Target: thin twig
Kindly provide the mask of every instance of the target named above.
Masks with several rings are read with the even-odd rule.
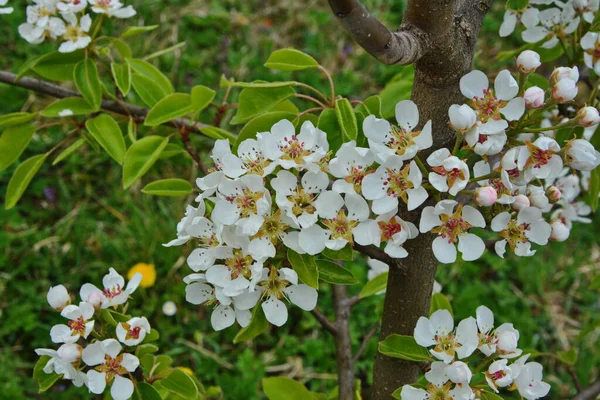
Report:
[[[356,363],[364,352],[369,341],[377,332],[380,326],[379,322],[376,322],[369,331],[364,337],[359,348],[355,354],[353,358],[353,363]]]
[[[572,400],[593,400],[597,398],[600,393],[600,381],[597,381],[592,384],[586,388],[582,390],[579,394],[575,396]]]
[[[392,258],[382,250],[372,245],[368,246],[364,246],[354,243],[353,248],[363,254],[369,257],[383,262],[391,266],[396,264]]]
[[[338,333],[338,330],[335,324],[331,321],[323,314],[316,308],[312,310],[312,313],[320,324],[335,337]]]
[[[323,103],[317,99],[313,97],[308,95],[300,94],[297,93],[293,95],[296,96],[294,97],[305,99],[313,102],[317,104],[323,108],[327,108],[327,106]]]

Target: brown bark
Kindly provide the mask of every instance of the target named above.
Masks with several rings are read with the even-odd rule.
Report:
[[[328,0],[333,11],[345,10],[359,28],[350,26],[349,21],[340,15],[342,24],[354,39],[380,61],[395,60],[402,63],[415,63],[415,79],[411,99],[418,105],[421,125],[431,119],[434,136],[434,145],[429,152],[439,148],[451,146],[455,138],[454,133],[448,126],[448,108],[453,104],[461,104],[465,101],[459,89],[459,79],[471,69],[476,42],[483,18],[492,0],[409,0],[404,20],[397,33],[411,36],[410,44],[404,48],[402,42],[390,40],[387,49],[390,54],[381,54],[381,46],[387,36],[379,24],[372,21],[373,17],[362,11],[364,7],[356,0]],[[422,234],[417,238],[406,243],[405,247],[409,253],[409,258],[391,263],[385,301],[380,340],[384,339],[392,333],[407,335],[412,335],[417,319],[428,313],[437,262],[431,250],[432,234]],[[419,371],[418,364],[390,358],[378,353],[376,357],[372,400],[388,400],[397,388],[416,381]],[[420,209],[411,213],[399,212],[403,218],[418,224]]]
[[[346,399],[350,400],[354,398],[354,378],[355,376],[350,333],[350,306],[348,300],[347,290],[346,286],[340,285],[333,285],[333,296],[335,308],[335,315],[337,331],[334,337],[336,352],[338,375],[339,399]]]

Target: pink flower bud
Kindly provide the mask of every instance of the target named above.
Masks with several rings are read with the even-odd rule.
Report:
[[[580,109],[577,113],[577,117],[579,124],[585,127],[589,127],[600,123],[600,116],[599,111],[594,107],[588,106]]]
[[[550,240],[557,242],[562,242],[569,238],[570,232],[569,228],[563,223],[559,221],[554,221],[551,225],[552,231],[551,229],[551,233]]]
[[[526,104],[527,108],[534,109],[541,108],[544,104],[544,90],[536,86],[534,86],[529,88],[525,91],[523,96]]]
[[[541,64],[540,59],[540,55],[534,51],[530,50],[524,50],[518,57],[516,63],[518,68],[520,72],[525,73],[531,73],[535,71]]]
[[[474,199],[476,203],[480,206],[489,207],[496,203],[498,198],[497,191],[493,187],[489,186],[483,186],[475,190],[475,194]]]
[[[65,361],[69,363],[73,363],[81,359],[82,353],[82,348],[80,345],[73,343],[69,343],[67,344],[63,344],[57,351],[58,356]]]
[[[103,297],[101,292],[97,291],[93,291],[88,297],[87,302],[91,304],[95,309],[99,309],[102,305],[103,301]]]
[[[562,194],[559,188],[553,185],[546,189],[546,195],[549,201],[553,204],[557,202],[561,199],[562,195]]]
[[[568,79],[572,80],[576,82],[579,80],[579,73],[577,67],[572,68],[564,67],[560,67],[555,69],[551,75],[550,80],[553,85],[559,81],[564,79]]]
[[[552,95],[555,100],[559,103],[565,103],[570,101],[574,99],[578,92],[578,88],[575,81],[570,79],[562,79],[555,84],[552,90]]]
[[[60,311],[66,306],[70,303],[70,297],[68,293],[66,288],[62,285],[58,285],[50,288],[47,294],[47,300],[51,307],[52,307],[58,311]]]
[[[518,194],[520,195],[515,196],[515,200],[512,204],[512,208],[517,211],[519,211],[522,209],[531,206],[530,201],[528,197],[522,194]]]

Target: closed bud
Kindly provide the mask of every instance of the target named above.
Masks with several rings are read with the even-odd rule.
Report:
[[[584,139],[576,139],[569,142],[567,146],[565,147],[567,163],[573,168],[582,171],[591,171],[597,167],[600,163],[600,152],[597,151],[591,143]]]
[[[546,196],[550,202],[550,203],[554,204],[560,200],[562,196],[562,194],[559,188],[553,185],[550,185],[546,190]]]
[[[65,361],[71,363],[79,361],[81,357],[82,353],[82,348],[80,345],[73,343],[68,343],[62,345],[57,351],[59,357]]]
[[[70,297],[68,293],[66,288],[62,285],[58,285],[50,288],[47,294],[47,300],[51,307],[52,307],[58,311],[60,311],[66,306],[70,304]]]
[[[515,196],[515,200],[512,204],[512,208],[517,211],[519,211],[522,209],[531,206],[530,201],[528,197],[522,194],[518,194],[520,195]]]
[[[494,187],[488,186],[483,186],[475,190],[475,194],[474,199],[476,203],[480,206],[489,207],[496,203],[498,197],[497,192]]]
[[[552,231],[551,229],[551,233],[550,240],[557,242],[562,242],[569,238],[570,232],[569,228],[563,223],[559,221],[554,221],[551,225]]]
[[[526,107],[532,109],[536,109],[542,107],[544,104],[544,90],[536,86],[534,86],[529,88],[525,91],[523,96],[525,101]]]
[[[475,124],[477,120],[477,116],[475,112],[472,108],[464,104],[459,106],[457,105],[451,105],[448,112],[451,126],[455,129],[462,132],[471,129]]]
[[[472,377],[472,373],[467,364],[461,361],[455,361],[455,362],[447,366],[445,370],[446,374],[450,380],[454,383],[459,384],[468,384]]]
[[[513,329],[511,330],[506,330],[497,334],[498,343],[497,341],[497,347],[501,352],[510,353],[514,352],[518,346],[518,332]]]
[[[541,210],[545,210],[550,207],[550,203],[548,198],[546,197],[545,192],[541,190],[537,190],[529,194],[529,199],[531,207],[532,206],[540,209]]]
[[[550,80],[552,85],[554,85],[558,82],[565,79],[569,79],[575,82],[579,80],[579,73],[577,67],[572,68],[564,67],[560,67],[555,69],[551,75]]]
[[[97,291],[93,291],[95,292],[90,293],[87,300],[86,301],[92,305],[95,309],[99,309],[102,305],[103,301],[103,297],[101,292]]]
[[[518,57],[516,63],[518,68],[520,72],[525,73],[531,73],[535,71],[541,64],[540,59],[540,55],[534,51],[530,50],[524,50]]]
[[[575,81],[570,79],[562,79],[555,84],[552,90],[552,95],[555,100],[559,103],[565,103],[570,101],[574,99],[578,92],[578,88]]]
[[[585,127],[589,127],[600,123],[600,115],[598,110],[595,107],[587,106],[580,109],[577,113],[577,119],[579,124]]]

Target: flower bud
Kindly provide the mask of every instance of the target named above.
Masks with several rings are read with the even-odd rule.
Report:
[[[557,242],[562,242],[569,238],[570,232],[569,228],[565,224],[560,221],[555,221],[551,223],[551,229],[552,227],[551,233],[550,240]]]
[[[577,117],[578,123],[585,127],[589,127],[600,123],[600,115],[598,111],[595,107],[588,106],[580,109],[577,113]]]
[[[480,206],[489,207],[496,203],[498,198],[497,191],[493,187],[489,186],[483,186],[475,190],[474,201]]]
[[[87,300],[86,301],[92,305],[95,309],[99,309],[102,305],[103,301],[103,297],[101,292],[97,291],[93,291],[95,292],[90,293]]]
[[[459,131],[464,131],[472,128],[475,124],[477,120],[477,116],[475,112],[472,108],[465,104],[459,106],[457,105],[451,105],[448,112],[449,116],[450,122],[453,128]]]
[[[562,194],[559,188],[553,185],[550,185],[546,190],[546,196],[550,202],[550,203],[554,204],[560,200],[562,196]]]
[[[62,285],[58,285],[50,288],[47,294],[47,300],[51,307],[52,307],[58,311],[60,311],[66,306],[70,303],[70,297],[68,293],[66,288]]]
[[[577,139],[570,141],[566,147],[567,163],[573,168],[582,171],[591,171],[597,167],[600,163],[600,152],[597,151],[591,143],[584,139]]]
[[[559,103],[565,103],[570,101],[574,99],[578,92],[578,88],[575,81],[570,79],[562,79],[555,84],[552,90],[552,95],[555,100]]]
[[[525,73],[531,73],[535,71],[541,64],[540,59],[540,55],[534,51],[530,50],[524,50],[518,57],[516,63],[518,68],[520,72]]]
[[[531,192],[528,197],[530,202],[530,205],[534,207],[538,208],[541,210],[545,210],[549,208],[550,207],[550,203],[547,197],[546,196],[544,191],[540,190],[536,190],[536,191]]]
[[[542,107],[544,104],[544,90],[536,86],[534,86],[529,88],[525,91],[523,96],[525,101],[526,107],[532,109],[536,109]]]
[[[579,73],[577,67],[572,68],[564,67],[560,67],[555,69],[551,75],[550,80],[552,85],[555,85],[559,81],[565,79],[569,79],[575,81],[575,82],[579,80]]]
[[[512,204],[512,208],[517,211],[519,211],[522,209],[531,206],[530,201],[528,197],[522,194],[518,194],[520,195],[515,196],[515,200]]]
[[[450,380],[454,383],[459,384],[468,384],[472,377],[472,373],[468,366],[463,362],[459,361],[455,361],[455,362],[447,366],[445,370],[446,374]]]
[[[59,357],[65,361],[71,363],[78,361],[82,355],[82,348],[80,345],[73,343],[69,343],[61,345],[57,351]]]
[[[498,333],[497,336],[498,341],[497,343],[497,347],[501,352],[506,353],[512,353],[517,349],[518,345],[518,338],[519,340],[518,332],[513,327],[512,329],[503,331]]]

